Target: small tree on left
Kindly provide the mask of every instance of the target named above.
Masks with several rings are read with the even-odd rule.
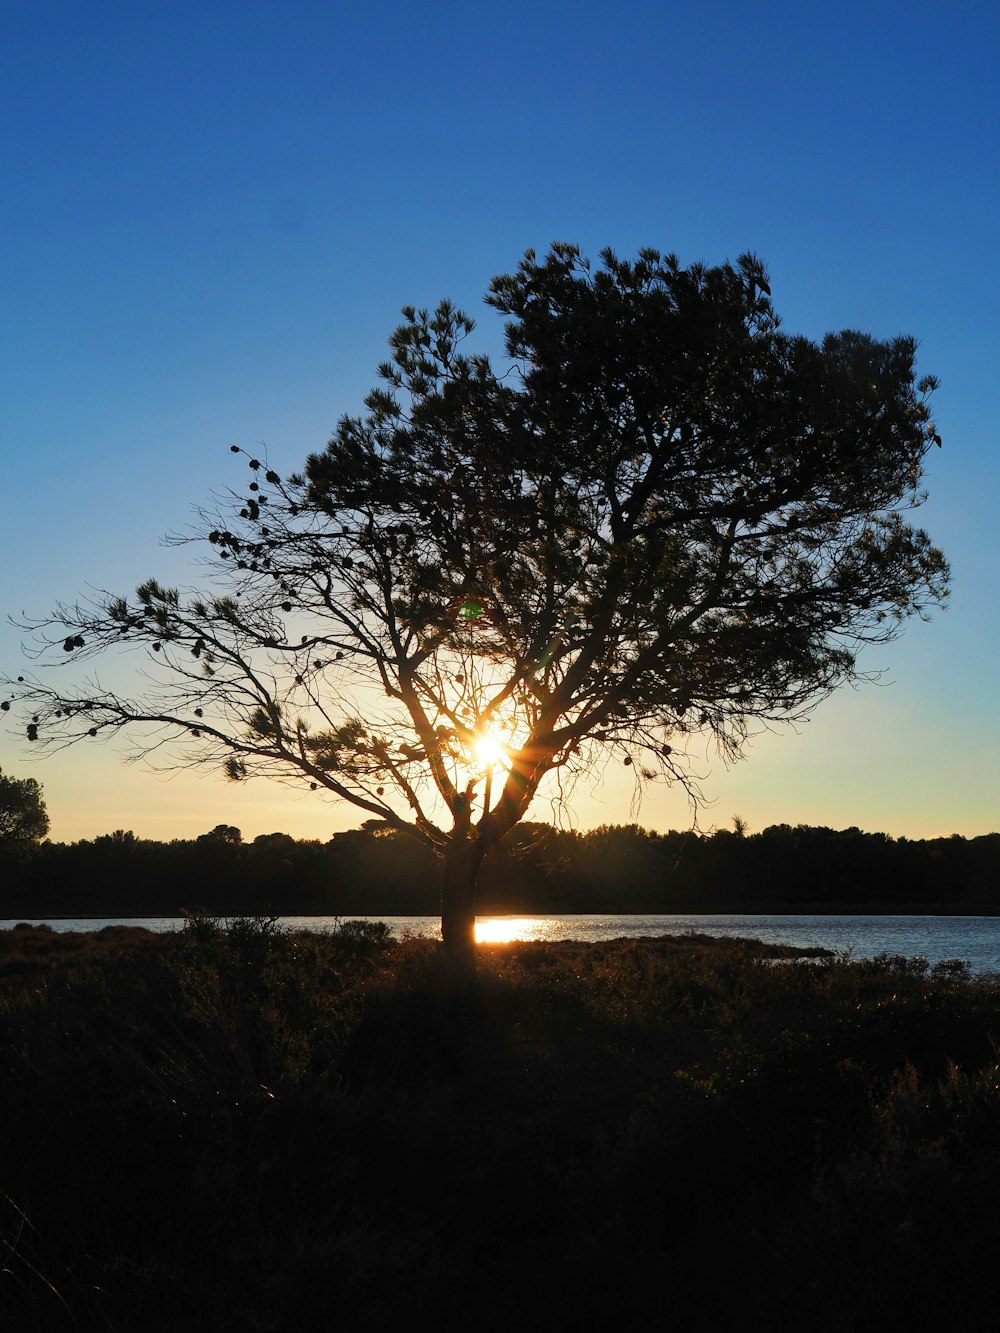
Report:
[[[0,850],[27,845],[41,840],[48,834],[50,824],[40,784],[34,778],[18,779],[6,776],[0,770]]]

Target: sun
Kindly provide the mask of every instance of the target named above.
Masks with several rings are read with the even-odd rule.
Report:
[[[472,745],[472,750],[476,761],[481,768],[486,769],[494,768],[505,761],[507,757],[507,747],[497,736],[489,732],[485,732],[476,736]]]

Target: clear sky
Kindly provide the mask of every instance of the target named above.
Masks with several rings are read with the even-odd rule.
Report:
[[[358,410],[402,305],[451,297],[477,317],[484,349],[499,349],[498,317],[480,304],[491,275],[512,269],[525,248],[565,240],[627,254],[646,244],[711,264],[753,249],[768,263],[775,303],[788,329],[815,337],[841,326],[920,339],[920,368],[942,379],[934,405],[944,448],[930,457],[923,522],[953,562],[952,608],[862,659],[884,682],[828,700],[800,732],[761,738],[733,771],[707,757],[703,828],[743,815],[753,831],[775,822],[855,826],[913,837],[1000,829],[998,738],[997,353],[1000,346],[1000,135],[1000,7],[991,0],[842,0],[836,5],[734,0],[477,4],[220,0],[163,4],[41,0],[4,6],[0,71],[0,300],[1,612],[39,614],[94,587],[126,591],[151,574],[188,585],[199,571],[158,540],[234,477],[229,442],[267,451],[272,467],[290,471],[324,443],[341,413]],[[43,782],[55,839],[71,840],[123,828],[157,839],[195,835],[225,821],[252,835],[278,830],[319,839],[358,822],[356,811],[278,788],[145,772],[98,745],[38,763],[11,732],[0,733],[0,767]],[[660,788],[635,813],[619,776],[575,805],[577,826],[636,819],[653,828],[685,827],[691,818],[681,794]],[[0,627],[0,665],[15,675],[22,665],[19,632]],[[128,683],[128,663],[106,674]]]

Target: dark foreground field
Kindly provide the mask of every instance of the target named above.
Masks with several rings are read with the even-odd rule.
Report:
[[[1000,983],[968,978],[958,963],[929,970],[907,960],[769,962],[753,944],[694,939],[481,948],[477,975],[456,971],[430,942],[387,943],[376,928],[349,924],[333,937],[278,933],[268,921],[195,922],[175,937],[122,928],[71,937],[28,927],[0,934],[0,1329],[16,1331],[289,1330],[619,1330],[989,1330],[997,1326],[1000,1187]]]

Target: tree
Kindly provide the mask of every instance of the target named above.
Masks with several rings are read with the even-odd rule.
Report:
[[[242,843],[242,833],[238,827],[220,823],[208,832],[201,835],[196,840],[200,843],[238,845]]]
[[[544,779],[557,794],[601,761],[628,765],[638,781],[680,782],[698,800],[684,751],[693,733],[710,733],[726,760],[739,756],[754,729],[799,717],[840,683],[859,678],[858,646],[893,638],[903,621],[946,596],[944,556],[905,516],[921,503],[922,460],[938,439],[927,406],[934,379],[915,379],[913,339],[880,340],[848,330],[816,342],[782,332],[759,260],[687,268],[651,249],[626,262],[607,249],[594,269],[572,245],[555,245],[542,260],[529,250],[515,273],[493,279],[485,302],[506,317],[506,369],[463,349],[474,323],[446,300],[432,312],[406,307],[362,416],[343,416],[326,448],[288,478],[248,454],[249,484],[199,515],[198,536],[215,560],[219,581],[210,595],[185,595],[150,579],[130,598],[108,595],[31,623],[39,652],[78,659],[124,644],[145,645],[154,677],[150,694],[136,701],[98,686],[58,690],[36,674],[13,691],[29,707],[28,740],[54,746],[129,728],[146,754],[181,741],[180,762],[221,763],[234,781],[257,775],[301,781],[431,845],[442,859],[442,938],[459,951],[472,947],[476,875],[486,853],[523,818]]]
[[[18,779],[5,776],[0,770],[0,851],[24,847],[41,840],[48,834],[50,824],[40,784],[34,778]]]

